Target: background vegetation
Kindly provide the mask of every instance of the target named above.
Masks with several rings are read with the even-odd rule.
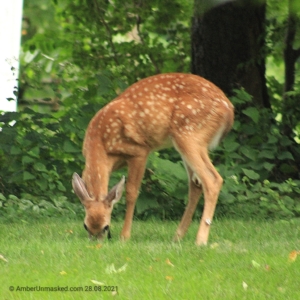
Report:
[[[197,2],[175,0],[126,2],[122,1],[86,0],[25,0],[24,11],[19,97],[19,111],[15,113],[5,113],[0,116],[0,138],[0,219],[7,219],[62,215],[71,219],[82,214],[82,208],[71,188],[71,176],[74,171],[80,173],[84,166],[81,147],[86,127],[94,113],[137,79],[163,72],[189,72],[193,63],[191,59],[191,30],[192,16],[199,13]],[[300,127],[299,120],[299,58],[298,53],[300,36],[299,7],[292,1],[266,1],[265,40],[263,55],[266,71],[266,81],[271,107],[260,107],[242,87],[233,91],[231,99],[236,109],[236,120],[232,131],[212,157],[225,181],[219,200],[217,216],[294,219],[300,217],[299,159],[300,155],[299,140]],[[150,156],[135,215],[142,219],[152,217],[164,219],[174,219],[181,217],[187,198],[187,180],[184,168],[178,156],[174,151],[168,150]],[[286,37],[292,15],[295,32],[294,38],[290,41],[295,52],[294,69],[295,78],[291,89],[285,91],[284,54],[287,43]],[[124,203],[120,202],[114,210],[115,217],[123,217]],[[111,185],[119,178],[124,171],[113,174]],[[201,204],[196,213],[197,218],[202,210]]]

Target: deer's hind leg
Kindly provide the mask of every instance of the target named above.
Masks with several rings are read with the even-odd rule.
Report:
[[[200,181],[195,175],[192,170],[186,162],[184,162],[188,174],[189,186],[189,190],[188,203],[186,207],[180,223],[177,229],[173,240],[175,241],[179,241],[184,236],[187,231],[189,227],[196,208],[199,201],[200,196],[202,193],[202,185]]]
[[[182,136],[173,141],[175,146],[182,156],[184,160],[192,171],[196,179],[200,180],[204,195],[204,208],[199,228],[196,239],[196,245],[206,245],[207,243],[211,224],[214,214],[220,190],[222,186],[223,180],[211,162],[208,153],[207,147],[202,146],[198,139],[197,141],[191,137],[187,136],[183,137]],[[180,234],[180,230],[184,230],[184,228],[188,223],[190,216],[197,204],[198,200],[195,200],[196,196],[200,196],[200,188],[192,185],[196,183],[190,183],[190,186],[189,203],[187,207],[182,220],[177,230],[176,234]]]

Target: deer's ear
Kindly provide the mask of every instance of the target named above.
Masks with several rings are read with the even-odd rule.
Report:
[[[113,205],[121,199],[124,188],[125,182],[125,176],[122,176],[122,178],[119,183],[114,186],[110,191],[106,197],[104,201],[108,202],[111,205]]]
[[[90,202],[91,198],[87,190],[86,186],[84,182],[81,178],[77,173],[74,173],[72,177],[72,185],[75,192],[79,198],[83,205],[86,205],[89,200]]]

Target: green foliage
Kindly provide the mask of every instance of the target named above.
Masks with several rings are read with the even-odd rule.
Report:
[[[189,24],[192,13],[192,3],[188,1],[149,1],[125,3],[119,0],[113,1],[98,0],[94,1],[76,1],[64,0],[54,1],[55,5],[51,5],[49,1],[36,2],[32,0],[25,3],[24,13],[33,24],[27,29],[28,34],[24,36],[24,42],[22,46],[23,54],[21,58],[22,67],[20,80],[21,84],[20,98],[30,102],[46,98],[65,100],[71,98],[73,102],[80,98],[86,101],[96,101],[98,96],[111,89],[106,82],[107,72],[115,81],[115,91],[120,92],[128,85],[141,78],[158,73],[171,71],[188,72],[190,63],[190,45],[189,40],[190,33]],[[54,14],[55,18],[51,24],[44,20],[40,22],[39,14],[31,15],[33,10],[44,12],[45,8]],[[43,30],[39,27],[40,23],[44,25]]]
[[[74,171],[82,169],[83,159],[81,152],[81,146],[86,126],[91,117],[94,113],[95,109],[93,105],[85,105],[85,106],[68,110],[64,114],[60,112],[51,115],[38,113],[28,108],[19,113],[6,113],[0,117],[0,122],[2,129],[0,133],[1,138],[0,151],[1,168],[0,171],[0,192],[5,195],[14,195],[23,198],[25,194],[27,198],[43,200],[59,199],[66,196],[70,199],[74,198],[71,193],[70,179]],[[81,113],[84,109],[85,114]]]
[[[244,218],[258,218],[265,219],[269,218],[290,219],[296,218],[300,216],[300,196],[299,181],[288,180],[282,183],[270,182],[268,180],[264,180],[263,182],[251,180],[251,177],[244,176],[240,182],[235,176],[226,178],[226,183],[221,191],[218,209],[219,213],[233,217]]]
[[[190,61],[190,20],[193,10],[191,1],[149,1],[125,3],[119,0],[109,1],[57,0],[52,2],[31,0],[25,2],[26,33],[23,38],[19,98],[20,112],[0,114],[0,164],[0,218],[13,218],[14,214],[18,217],[23,213],[23,218],[36,216],[81,213],[83,208],[71,190],[71,176],[74,171],[80,173],[84,166],[81,148],[85,130],[89,121],[96,112],[130,84],[141,78],[157,73],[173,71],[188,72]],[[281,133],[281,114],[283,83],[283,66],[282,55],[287,13],[286,2],[268,1],[266,48],[268,85],[273,111],[254,107],[250,96],[242,90],[238,90],[232,99],[236,115],[234,128],[211,157],[225,180],[216,214],[240,217],[287,218],[299,216],[299,195],[298,182],[288,178],[296,178],[298,170],[295,159],[300,153],[291,139]],[[153,153],[149,159],[136,210],[136,216],[143,219],[154,217],[165,219],[173,219],[181,217],[187,201],[188,186],[186,173],[178,154],[171,150],[165,150],[160,153]],[[295,140],[299,141],[298,109],[288,117],[295,134]],[[123,218],[125,206],[124,200],[113,211],[114,217]],[[119,179],[120,173],[116,172],[111,179],[111,186]],[[291,97],[296,100],[300,93],[296,88]],[[203,207],[202,203],[195,214],[200,217]]]
[[[257,109],[251,106],[251,97],[242,90],[236,90],[236,96],[231,99],[235,105],[236,111],[236,121],[233,129],[214,156],[214,160],[219,162],[218,167],[225,180],[220,196],[218,210],[219,213],[234,216],[245,217],[249,217],[253,216],[265,218],[284,218],[299,217],[299,205],[300,201],[299,186],[299,181],[290,179],[289,178],[296,170],[293,154],[289,151],[292,141],[282,134],[278,129],[278,125],[275,120],[273,113],[267,109]],[[243,109],[246,105],[247,109]]]
[[[137,205],[137,215],[141,218],[146,218],[150,216],[157,216],[162,219],[173,219],[178,217],[181,213],[187,199],[187,177],[186,172],[181,162],[177,162],[175,163],[169,160],[160,158],[158,153],[154,153],[149,156],[146,173],[144,177],[141,193]]]
[[[226,157],[226,151],[230,156],[231,164],[236,172],[228,175],[243,174],[253,180],[262,180],[267,179],[278,182],[289,178],[297,169],[295,165],[293,154],[289,150],[292,145],[292,141],[287,137],[281,134],[279,125],[276,121],[275,115],[268,109],[258,109],[251,106],[251,98],[242,90],[238,90],[235,97],[231,99],[235,106],[236,110],[236,120],[233,129],[223,142],[220,155],[224,151]],[[230,164],[226,159],[226,167],[227,171]],[[246,110],[242,108],[246,106]]]
[[[29,194],[27,195],[23,194],[22,198],[19,198],[14,195],[10,195],[6,197],[0,192],[0,219],[5,220],[10,222],[14,222],[20,219],[24,220],[37,219],[41,219],[47,217],[63,217],[68,219],[77,218],[79,216],[83,216],[82,209],[76,204],[72,203],[64,196],[56,196],[51,199],[46,198],[35,197]]]
[[[125,3],[119,1],[109,2],[100,0],[91,2],[62,0],[53,2],[32,0],[25,2],[24,13],[25,17],[23,42],[22,47],[19,99],[20,107],[31,105],[31,109],[27,108],[17,113],[8,113],[1,116],[0,122],[2,129],[0,151],[1,166],[0,175],[0,191],[8,198],[12,194],[22,199],[35,199],[51,201],[66,196],[70,202],[79,202],[72,192],[70,183],[72,172],[83,170],[84,162],[81,153],[81,147],[85,130],[89,121],[96,111],[136,80],[157,73],[171,71],[188,71],[189,63],[189,24],[192,13],[192,3],[177,1],[148,1],[144,3]],[[114,211],[115,216],[123,214],[124,205],[118,205]],[[120,175],[116,174],[112,177],[112,183]],[[145,213],[146,205],[140,212]]]
[[[293,154],[288,150],[292,143],[290,139],[280,133],[278,125],[272,112],[267,109],[261,109],[251,106],[251,97],[243,90],[236,90],[236,94],[231,100],[235,106],[236,114],[236,119],[233,129],[224,140],[221,145],[212,155],[213,160],[224,179],[224,184],[220,194],[216,215],[243,218],[276,218],[287,219],[300,217],[300,192],[299,185],[300,181],[288,179],[296,170]],[[137,204],[137,212],[139,217],[159,216],[163,218],[180,218],[183,213],[187,199],[188,185],[184,167],[181,162],[173,162],[165,158],[167,156],[156,153],[150,157],[142,191]],[[198,207],[196,214],[197,219],[201,216],[203,206],[202,202]]]
[[[71,176],[74,171],[79,172],[83,169],[84,160],[81,154],[81,147],[85,129],[90,119],[99,108],[97,104],[85,104],[81,106],[74,105],[52,115],[38,113],[28,108],[19,113],[6,113],[0,117],[0,121],[2,125],[0,150],[1,166],[0,172],[1,206],[0,211],[2,218],[13,216],[14,212],[17,216],[22,210],[30,215],[59,214],[66,213],[71,207],[73,212],[82,212],[81,205],[71,190]],[[299,193],[298,182],[287,178],[294,170],[294,162],[293,155],[287,149],[291,142],[278,131],[278,127],[268,110],[258,110],[250,105],[251,97],[242,90],[238,90],[232,100],[236,108],[236,121],[233,129],[212,157],[225,180],[220,196],[217,215],[228,215],[237,217],[250,218],[254,216],[266,218],[284,218],[299,217]],[[145,219],[153,216],[163,219],[171,219],[180,218],[186,204],[188,188],[186,172],[181,161],[170,161],[168,156],[175,157],[171,152],[162,154],[154,153],[149,157],[147,168],[137,205],[136,213],[139,218]],[[114,217],[123,217],[125,206],[124,201],[114,209]],[[118,179],[121,174],[117,173],[113,175],[111,185]],[[195,217],[200,217],[203,206],[200,204]],[[113,83],[107,79],[108,86],[112,89]],[[72,202],[78,204],[72,207]]]

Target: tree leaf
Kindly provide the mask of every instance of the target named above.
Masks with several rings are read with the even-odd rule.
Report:
[[[48,182],[47,180],[43,178],[38,178],[40,179],[36,181],[36,183],[39,187],[41,190],[42,191],[46,191],[48,188]]]
[[[246,115],[251,118],[253,122],[257,124],[259,120],[259,116],[260,117],[258,109],[254,107],[248,107],[248,108],[243,110],[242,112]]]
[[[47,168],[46,167],[43,163],[39,162],[36,162],[34,165],[34,169],[40,172],[47,172]]]
[[[22,163],[25,164],[31,163],[35,161],[32,157],[26,155],[22,157]]]
[[[13,146],[12,145],[10,152],[11,155],[18,155],[22,153],[22,151],[19,147]]]
[[[33,147],[32,150],[31,148],[29,152],[28,150],[28,154],[34,157],[39,158],[40,151],[39,147]]]
[[[297,257],[300,253],[300,251],[299,251],[294,250],[290,252],[289,255],[289,262],[294,262],[297,258]]]
[[[243,281],[242,284],[244,290],[247,290],[248,288],[248,284],[247,283]]]
[[[167,257],[166,262],[166,264],[171,265],[169,266],[174,267],[174,265]]]
[[[294,160],[294,158],[292,154],[288,151],[285,151],[283,152],[278,155],[278,159],[282,160],[291,159],[289,160]]]
[[[228,141],[228,143],[226,139],[223,142],[224,149],[228,152],[232,152],[236,150],[240,145],[239,143],[235,142]]]
[[[23,174],[23,179],[24,181],[31,180],[35,179],[35,176],[34,176],[28,172],[26,171],[24,171]]]
[[[107,266],[105,270],[107,274],[118,273],[123,272],[125,271],[127,267],[127,263],[125,264],[121,267],[118,269],[115,268],[114,264],[112,264],[108,266]]]
[[[252,170],[242,168],[243,171],[245,175],[249,178],[253,180],[258,180],[260,177],[260,175]]]
[[[257,155],[258,151],[250,147],[243,146],[240,148],[240,152],[247,157],[254,161],[255,160],[257,159]]]
[[[96,285],[103,286],[101,285],[105,285],[105,283],[95,280],[91,280],[92,283]]]
[[[81,151],[76,145],[77,144],[75,144],[69,140],[67,140],[64,142],[63,149],[64,151],[68,153],[77,153]]]
[[[259,158],[263,158],[274,159],[275,157],[275,153],[271,151],[267,150],[264,150],[260,152],[258,156]]]
[[[272,163],[265,162],[263,165],[263,166],[266,170],[271,171],[275,166],[275,164],[270,164]]]
[[[259,268],[262,266],[260,264],[253,260],[251,262],[253,267],[255,268]]]

